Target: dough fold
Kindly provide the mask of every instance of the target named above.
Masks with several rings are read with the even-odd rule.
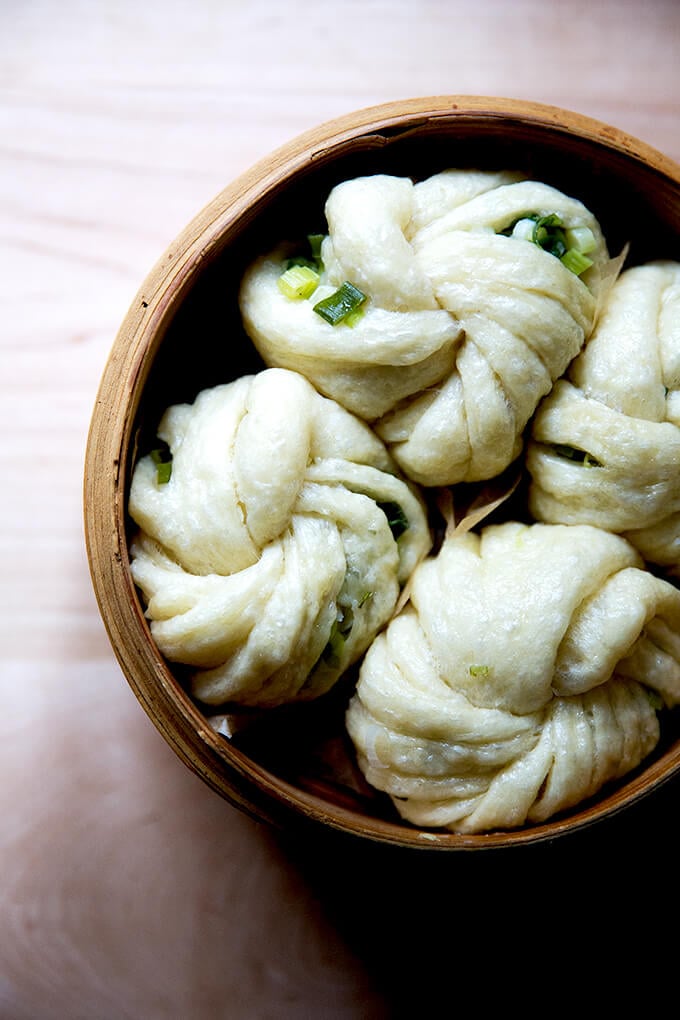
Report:
[[[240,305],[245,328],[266,363],[293,369],[308,377],[319,390],[371,423],[407,476],[425,487],[488,479],[503,471],[521,451],[523,430],[539,402],[578,353],[591,330],[609,256],[598,222],[582,203],[541,182],[519,180],[516,174],[452,169],[415,184],[410,179],[377,174],[344,182],[332,189],[325,206],[329,232],[322,245],[323,272],[318,289],[307,300],[289,300],[277,288],[286,252],[281,247],[253,262],[241,282]],[[592,266],[580,278],[568,270],[556,256],[530,241],[508,234],[519,219],[556,214],[565,228],[588,228],[593,237]],[[356,325],[330,325],[314,312],[314,304],[340,286],[348,280],[367,295],[366,309]]]
[[[666,261],[631,268],[623,272],[607,297],[600,320],[582,352],[570,367],[568,377],[559,381],[537,410],[527,451],[527,466],[532,479],[529,493],[530,511],[535,518],[548,522],[590,524],[626,535],[648,562],[665,567],[676,576],[680,568],[680,264]]]
[[[367,782],[390,796],[400,816],[416,825],[443,827],[459,832],[482,832],[542,821],[577,804],[640,764],[658,743],[659,731],[655,705],[675,706],[680,700],[680,590],[647,572],[637,552],[625,539],[588,526],[528,525],[510,522],[447,537],[437,555],[425,559],[413,573],[410,603],[373,642],[364,659],[345,720]]]
[[[200,392],[194,402],[167,408],[157,432],[171,452],[172,468],[169,482],[159,482],[152,455],[143,456],[134,468],[128,509],[139,530],[131,545],[131,575],[143,594],[153,636],[161,652],[170,660],[194,667],[190,690],[203,703],[271,706],[320,696],[359,657],[393,612],[402,586],[431,545],[424,505],[416,490],[399,476],[383,444],[362,421],[319,393],[302,377],[288,370],[272,369]]]

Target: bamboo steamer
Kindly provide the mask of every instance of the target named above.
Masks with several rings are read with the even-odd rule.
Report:
[[[464,835],[419,830],[400,822],[375,799],[319,773],[313,763],[319,747],[310,747],[291,764],[286,752],[298,738],[294,713],[285,718],[278,735],[267,725],[232,741],[216,731],[185,692],[179,672],[167,664],[154,645],[129,569],[127,491],[139,433],[156,422],[167,404],[190,399],[201,389],[262,367],[240,325],[235,299],[241,273],[252,257],[280,238],[323,228],[323,200],[334,183],[358,174],[382,172],[421,177],[448,167],[470,166],[520,169],[581,198],[598,216],[614,254],[630,241],[631,262],[677,256],[680,231],[680,167],[660,153],[614,127],[547,105],[490,97],[440,96],[401,101],[365,109],[324,124],[294,139],[227,186],[182,232],[145,279],[118,333],[105,366],[90,425],[84,472],[85,536],[94,592],[114,651],[124,675],[144,710],[180,759],[223,798],[257,818],[289,830],[328,829],[377,843],[441,851],[466,850],[537,843],[605,819],[641,798],[680,771],[680,735],[670,732],[650,762],[595,800],[549,822],[510,832]],[[340,706],[330,703],[313,722],[330,747],[336,746]]]

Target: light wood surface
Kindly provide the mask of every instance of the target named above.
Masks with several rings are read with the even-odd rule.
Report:
[[[408,96],[456,93],[503,95],[552,103],[610,122],[680,161],[680,5],[673,0],[575,2],[480,0],[351,0],[317,3],[216,0],[158,3],[6,0],[0,5],[2,334],[0,348],[0,548],[3,564],[0,628],[0,1020],[154,1020],[162,1018],[353,1018],[422,1015],[447,1002],[442,961],[450,951],[466,969],[484,953],[487,969],[508,960],[508,947],[488,938],[489,926],[520,885],[536,903],[536,873],[551,875],[551,908],[572,909],[569,894],[596,879],[599,907],[643,903],[670,866],[678,783],[601,827],[529,854],[421,857],[376,853],[345,845],[294,846],[218,799],[178,761],[143,714],[120,673],[94,603],[82,538],[82,466],[87,428],[104,362],[126,309],[150,267],[189,220],[235,175],[299,132],[352,109]],[[628,872],[625,897],[618,895],[610,861]],[[535,910],[525,916],[524,940],[535,940]],[[435,926],[441,916],[452,926],[443,944]]]

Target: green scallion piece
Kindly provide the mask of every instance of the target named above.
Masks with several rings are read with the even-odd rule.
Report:
[[[583,253],[575,249],[568,249],[560,258],[563,265],[575,275],[579,276],[593,265],[593,260]]]
[[[366,304],[364,303],[357,308],[349,313],[343,320],[345,325],[350,328],[354,327],[364,315],[366,310]]]
[[[346,321],[349,316],[360,308],[367,299],[366,295],[349,281],[345,281],[337,291],[313,305],[314,311],[330,324],[334,326]]]
[[[588,255],[596,246],[596,239],[591,229],[585,226],[565,228],[559,215],[555,213],[544,215],[533,213],[517,219],[501,232],[503,235],[532,242],[550,254],[560,259],[564,266],[578,277],[594,264]]]
[[[552,452],[558,457],[572,461],[585,467],[603,467],[602,463],[586,451],[564,444],[555,444],[548,444]]]
[[[536,218],[526,217],[515,221],[509,229],[503,233],[516,239],[520,239],[529,241],[533,241],[533,237],[535,226]]]
[[[324,234],[308,234],[307,239],[308,249],[304,252],[299,252],[287,258],[285,264],[285,270],[297,266],[305,266],[314,270],[320,275],[323,271],[323,264],[321,256],[321,246],[324,239]]]
[[[469,675],[475,678],[490,676],[491,668],[489,665],[477,664],[472,664],[469,668]]]
[[[596,246],[596,239],[591,229],[585,226],[569,228],[566,231],[566,237],[568,248],[586,255],[593,251]]]
[[[172,457],[167,447],[162,448],[157,448],[151,451],[150,455],[156,467],[157,479],[157,484],[168,484],[172,473]]]
[[[294,267],[299,266],[307,267],[317,272],[317,267],[314,260],[302,255],[296,255],[288,258],[285,263],[285,269],[287,270]]]
[[[351,606],[345,606],[338,604],[337,616],[331,627],[327,643],[322,653],[322,657],[330,666],[335,667],[339,666],[343,651],[344,645],[351,632],[354,621],[354,615]]]
[[[389,526],[395,541],[409,528],[409,522],[407,517],[401,506],[395,502],[385,502],[377,504],[387,518]]]
[[[311,296],[317,288],[320,278],[319,274],[312,266],[304,264],[293,264],[283,272],[277,281],[279,289],[283,295],[292,300],[302,300]]]
[[[646,688],[645,691],[650,704],[655,711],[660,711],[665,707],[663,699],[658,692],[650,688]]]
[[[335,622],[331,629],[328,641],[322,653],[322,657],[327,664],[332,667],[337,668],[340,664],[343,649],[345,642],[345,636],[341,634]]]
[[[317,265],[322,269],[321,246],[324,239],[324,234],[309,234],[307,238],[310,248],[312,258]]]
[[[561,259],[567,250],[566,235],[562,225],[562,221],[558,214],[554,213],[538,218],[535,223],[532,238],[533,242],[544,250]]]

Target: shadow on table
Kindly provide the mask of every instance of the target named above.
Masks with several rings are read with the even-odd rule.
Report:
[[[678,848],[675,832],[680,781],[670,781],[655,793],[604,822],[553,841],[499,850],[436,852],[369,846],[342,837],[321,835],[300,841],[279,834],[274,838],[290,862],[301,873],[332,923],[354,952],[385,999],[387,1017],[428,1016],[437,1008],[452,1011],[476,1001],[481,1009],[495,1002],[516,1003],[536,994],[541,980],[553,983],[553,1000],[567,977],[599,974],[605,994],[612,981],[612,958],[617,960],[619,988],[639,976],[643,981],[663,979],[659,946],[640,956],[642,943],[660,941],[659,932],[679,905],[675,877]]]

